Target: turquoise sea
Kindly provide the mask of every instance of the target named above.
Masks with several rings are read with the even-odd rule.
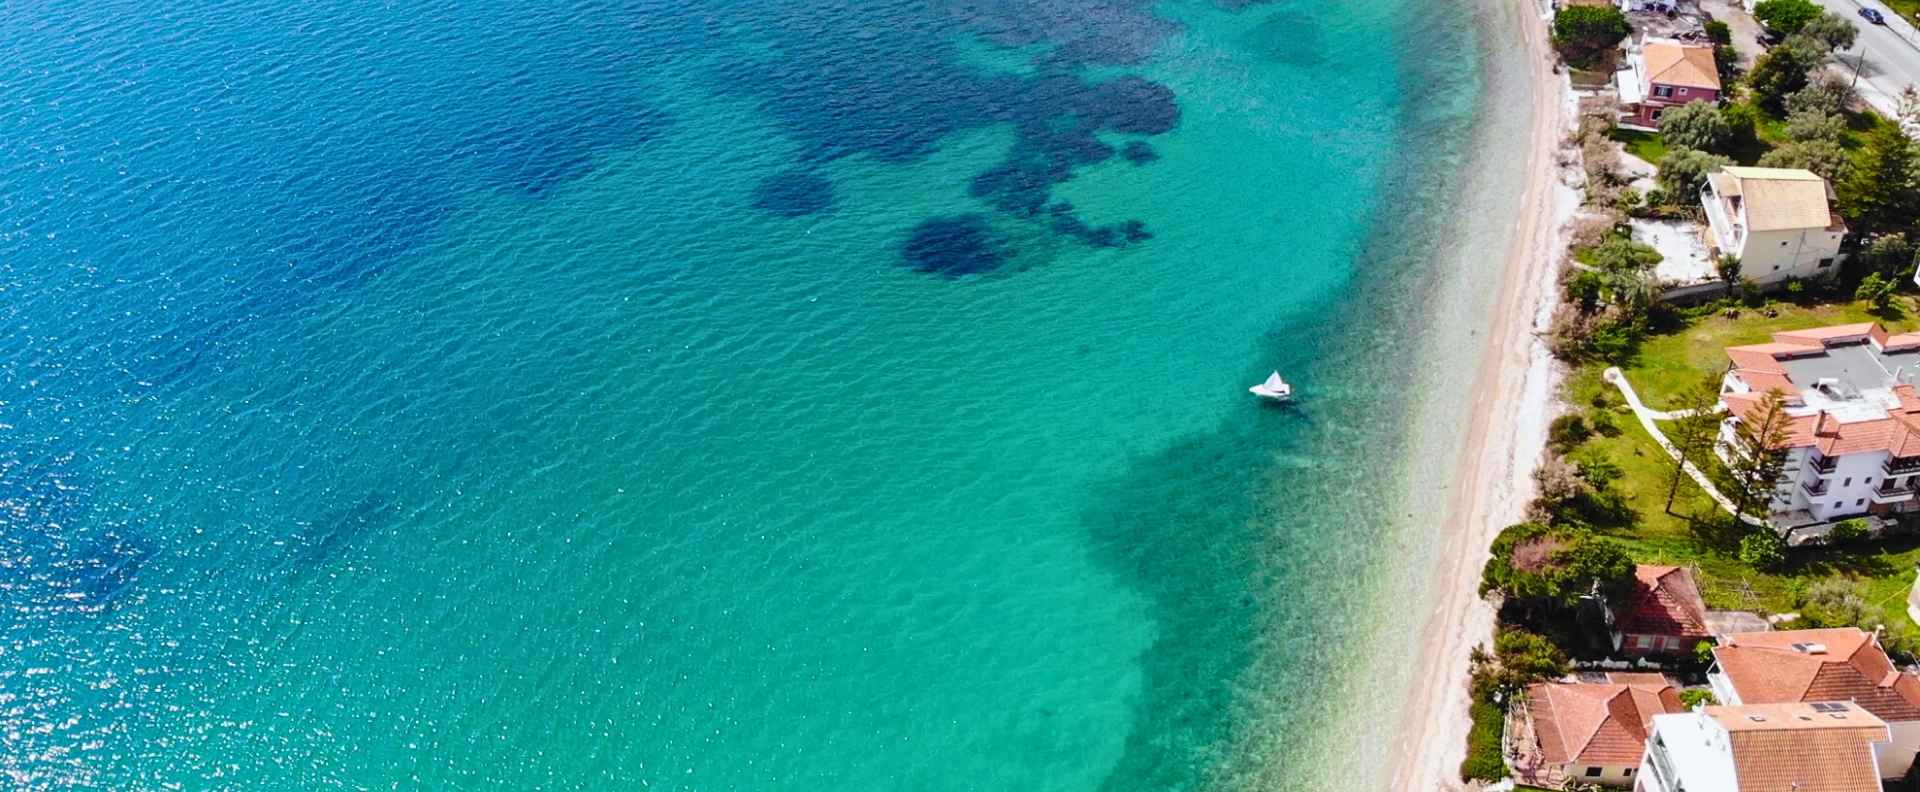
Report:
[[[1471,183],[1494,107],[1502,17],[1468,1],[952,0],[446,2],[31,0],[0,5],[0,774],[13,789],[1349,790],[1380,782],[1400,677],[1434,536],[1482,297],[1498,262],[1450,253]],[[1261,408],[1244,391],[1276,367],[1300,385],[1297,407]]]

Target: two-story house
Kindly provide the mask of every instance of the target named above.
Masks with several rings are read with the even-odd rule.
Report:
[[[1741,275],[1763,285],[1789,279],[1831,276],[1847,229],[1835,208],[1832,187],[1818,175],[1803,169],[1728,167],[1710,175],[1702,190],[1701,201],[1711,228],[1709,240],[1712,255],[1733,255],[1741,261]]]
[[[1639,770],[1634,774],[1635,792],[1883,792],[1881,779],[1875,769],[1874,752],[1888,740],[1886,724],[1867,711],[1847,701],[1746,706],[1707,706],[1688,713],[1655,715],[1652,720],[1652,731]]]
[[[1622,105],[1622,115],[1619,122],[1622,126],[1647,130],[1657,129],[1660,115],[1667,109],[1697,101],[1717,103],[1722,88],[1712,46],[1685,44],[1673,39],[1647,38],[1637,51],[1628,52],[1628,68],[1616,73],[1616,83]]]
[[[1615,619],[1612,634],[1615,649],[1630,656],[1682,655],[1691,653],[1700,642],[1709,638],[1705,604],[1690,570],[1684,567],[1652,565],[1636,565],[1634,587],[1625,605]]]
[[[1920,395],[1912,384],[1920,372],[1920,333],[1891,334],[1872,322],[1775,333],[1771,343],[1726,348],[1731,364],[1723,378],[1721,401],[1728,411],[1720,432],[1720,451],[1729,455],[1744,453],[1736,440],[1742,423],[1763,421],[1766,393],[1778,390],[1785,406],[1785,437],[1776,451],[1785,457],[1784,469],[1769,506],[1772,523],[1781,528],[1818,525],[1864,514],[1916,510],[1915,476],[1920,473]]]

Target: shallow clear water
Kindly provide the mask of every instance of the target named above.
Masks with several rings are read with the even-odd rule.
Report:
[[[0,7],[8,63],[0,92],[0,564],[0,771],[21,788],[1168,789],[1316,783],[1329,769],[1323,739],[1356,704],[1341,676],[1377,626],[1382,588],[1428,546],[1378,503],[1403,491],[1418,370],[1413,337],[1445,272],[1429,243],[1453,207],[1483,81],[1474,17],[1395,2],[622,3],[84,2]],[[1260,409],[1243,389],[1277,366],[1301,384],[1298,408]]]

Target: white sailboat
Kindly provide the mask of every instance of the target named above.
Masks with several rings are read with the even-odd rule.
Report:
[[[1263,383],[1250,387],[1249,391],[1257,396],[1274,401],[1289,401],[1291,397],[1291,386],[1282,379],[1278,372],[1274,371]]]

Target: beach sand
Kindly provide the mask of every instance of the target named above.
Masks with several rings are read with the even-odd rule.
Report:
[[[1462,495],[1449,503],[1424,627],[1390,757],[1391,790],[1466,789],[1457,776],[1469,730],[1468,657],[1473,646],[1491,641],[1495,613],[1476,593],[1492,539],[1502,527],[1520,519],[1532,494],[1531,472],[1542,454],[1559,374],[1542,338],[1555,300],[1555,264],[1562,248],[1565,224],[1578,204],[1577,194],[1560,180],[1554,154],[1574,115],[1563,75],[1555,74],[1540,5],[1532,0],[1505,0],[1516,4],[1519,18],[1507,35],[1519,38],[1532,95],[1531,119],[1526,132],[1525,192],[1520,202],[1490,327],[1477,371],[1467,432],[1451,490]]]

